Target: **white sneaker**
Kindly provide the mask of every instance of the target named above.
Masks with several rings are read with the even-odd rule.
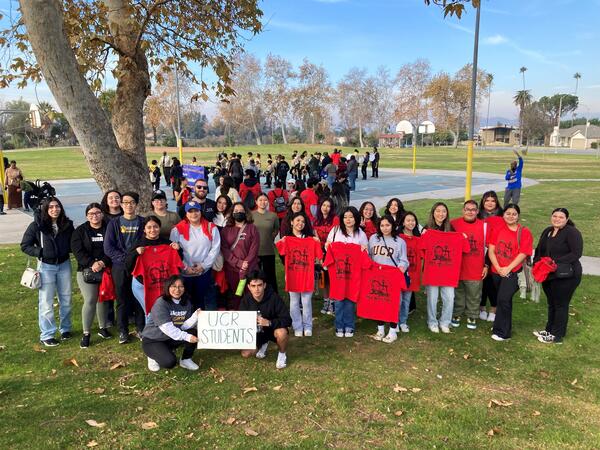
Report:
[[[352,338],[354,335],[354,331],[345,331],[344,336],[344,337],[348,338]]]
[[[440,331],[438,326],[436,325],[431,325],[433,326],[429,326],[429,330],[434,333],[439,333],[439,331]]]
[[[199,365],[194,362],[191,358],[187,358],[189,359],[181,359],[179,365],[183,368],[188,370],[195,371],[199,369]]]
[[[342,331],[336,331],[336,337],[340,338],[344,337],[344,332]]]
[[[520,289],[520,299],[526,299],[527,297],[527,290],[525,289]]]
[[[268,346],[268,342],[264,344],[263,344],[257,352],[255,356],[259,359],[264,359],[266,356]]]
[[[440,329],[442,333],[447,334],[451,333],[451,331],[449,327],[445,326],[440,326]]]
[[[282,369],[286,367],[287,365],[287,358],[286,353],[282,353],[280,352],[277,359],[276,366],[277,369]]]
[[[304,330],[304,336],[307,337],[312,337],[312,330]]]
[[[378,329],[378,330],[374,336],[373,337],[374,340],[378,341],[382,341],[385,335],[385,332],[382,330]]]
[[[148,357],[148,369],[153,372],[158,372],[160,369],[160,367],[157,361]]]
[[[495,320],[496,314],[490,312],[487,317],[487,321],[490,322],[494,322]]]
[[[389,332],[387,336],[382,339],[383,342],[386,343],[392,343],[398,339],[397,334],[396,332]]]
[[[491,338],[496,341],[504,341],[509,339],[507,338],[503,338],[495,334],[492,334]]]
[[[406,324],[400,324],[399,326],[401,331],[404,333],[409,333],[410,331],[409,326]]]
[[[300,330],[295,330],[294,333],[295,337],[303,337],[303,332]]]
[[[480,320],[487,320],[488,316],[488,313],[484,310],[480,310],[479,316]]]

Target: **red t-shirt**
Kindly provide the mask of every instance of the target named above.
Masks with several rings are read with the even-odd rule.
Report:
[[[358,300],[360,290],[362,269],[369,267],[372,263],[367,252],[362,249],[360,245],[356,244],[348,244],[340,242],[332,242],[328,248],[324,264],[328,269],[328,274],[330,283],[329,296],[331,299],[338,300],[348,299],[355,302]]]
[[[311,237],[301,238],[290,236],[286,236],[275,244],[280,254],[285,257],[285,290],[288,292],[311,292],[314,288],[314,282],[315,276],[314,267],[315,259],[321,259],[323,256],[320,243]]]
[[[300,197],[304,203],[305,207],[305,211],[308,217],[311,222],[315,220],[315,216],[311,213],[311,206],[315,207],[315,211],[318,204],[318,197],[316,193],[315,193],[313,189],[305,189],[300,195]]]
[[[377,228],[375,224],[372,220],[367,220],[362,228],[365,233],[367,237],[369,240],[371,236],[377,232]]]
[[[491,236],[491,231],[496,228],[498,227],[505,226],[505,224],[504,220],[502,216],[490,216],[486,218],[485,217],[484,222],[488,224],[488,228],[487,233],[488,236]],[[489,237],[488,240],[489,242]]]
[[[420,237],[401,234],[400,237],[406,242],[407,250],[407,258],[409,262],[408,272],[410,279],[410,285],[407,290],[414,292],[419,292],[421,285],[422,261],[422,255],[420,247]]]
[[[180,269],[184,267],[178,252],[169,245],[163,244],[161,245],[145,247],[144,253],[138,256],[132,275],[135,277],[141,276],[143,280],[144,290],[145,309],[146,313],[150,312],[155,302],[162,294],[163,284],[170,276],[180,274]]]
[[[334,215],[332,221],[330,225],[315,225],[313,222],[313,229],[317,234],[323,246],[325,245],[328,235],[332,228],[339,225],[339,217]]]
[[[463,253],[469,252],[469,243],[462,233],[452,232],[444,232],[436,230],[427,230],[421,237],[421,249],[424,260],[424,266],[422,284],[428,286],[458,287],[458,283]]]
[[[521,230],[520,245],[519,244],[518,230],[512,231],[506,226],[494,228],[489,240],[489,244],[495,246],[495,253],[498,264],[502,267],[508,266],[516,257],[519,253],[523,253],[529,256],[533,253],[533,237],[529,229],[520,225],[518,226]],[[521,263],[511,271],[516,272],[521,269],[522,265]],[[498,273],[492,265],[491,269],[493,273]]]
[[[359,301],[357,305],[357,316],[369,319],[388,322],[398,322],[401,290],[406,290],[405,279],[398,268],[386,265],[381,265],[373,263],[370,268],[362,271],[362,277]]]
[[[341,153],[333,153],[329,156],[331,157],[333,163],[337,166],[339,166],[341,158]]]
[[[482,274],[485,263],[485,248],[486,244],[485,240],[489,235],[489,226],[479,219],[477,219],[472,223],[466,222],[462,217],[451,220],[451,224],[455,231],[466,234],[469,245],[470,251],[464,254],[462,259],[459,280],[478,281],[482,279]]]

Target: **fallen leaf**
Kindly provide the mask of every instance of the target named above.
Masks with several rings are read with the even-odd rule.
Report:
[[[533,416],[540,416],[541,414],[541,412],[536,410],[533,411]]]
[[[0,351],[2,351],[6,349],[6,346],[4,345],[0,345]]]
[[[468,354],[464,354],[463,357],[463,359],[468,360],[471,356],[471,355],[467,353]]]
[[[415,387],[410,390],[414,393],[417,393],[421,391],[423,389]]]
[[[105,392],[105,388],[99,387],[95,389],[92,392],[96,394],[103,394]]]
[[[237,420],[233,417],[230,417],[224,422],[229,425],[233,425],[236,421]]]
[[[39,344],[34,344],[33,346],[33,350],[36,352],[46,353],[47,351],[47,350],[42,348]]]
[[[192,433],[190,433],[184,436],[188,439],[191,439],[194,435],[193,431]]]
[[[491,399],[488,403],[488,408],[491,408],[495,406],[507,407],[513,405],[513,402]]]
[[[95,440],[90,440],[92,441],[88,442],[86,446],[89,448],[91,448],[95,447],[99,445]]]
[[[247,436],[258,436],[259,433],[250,428],[245,428],[244,431]]]
[[[80,367],[76,359],[74,358],[72,358],[64,361],[64,365],[68,366],[71,365],[72,365],[79,368]]]
[[[141,424],[142,429],[147,430],[153,429],[158,427],[158,424],[154,422],[146,422]]]
[[[274,391],[278,391],[281,390],[282,386],[283,385],[277,385],[279,386],[274,386],[273,389]]]
[[[57,371],[56,369],[52,369],[51,372],[52,375],[54,375],[58,372]]]
[[[578,380],[576,377],[571,383],[571,385],[575,386],[578,382]]]
[[[397,384],[393,387],[394,392],[406,392],[409,390],[406,388],[402,387]]]
[[[243,392],[243,395],[247,394],[247,393],[259,391],[258,390],[256,387],[247,387],[249,388],[244,388],[242,394]]]
[[[114,370],[118,368],[125,367],[125,364],[122,362],[116,362],[118,363],[114,363],[110,368],[111,371]]]
[[[103,428],[107,424],[102,422],[100,423],[93,419],[89,419],[85,421],[88,425],[92,427]]]
[[[500,433],[500,429],[496,427],[494,427],[487,432],[487,436],[491,436],[490,437]]]
[[[394,415],[398,417],[403,415],[405,413],[401,410],[397,410],[399,411],[395,411],[394,414]]]

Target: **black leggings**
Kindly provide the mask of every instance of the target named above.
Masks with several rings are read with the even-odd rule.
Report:
[[[490,305],[492,307],[496,307],[497,303],[497,296],[496,287],[495,287],[491,272],[490,272],[483,281],[481,301],[480,306],[485,307],[487,303],[487,299],[489,299]]]
[[[143,338],[142,343],[142,348],[146,356],[156,361],[161,368],[170,369],[175,367],[177,363],[177,359],[174,351],[177,347],[184,346],[181,359],[188,359],[192,357],[196,348],[196,344],[190,343],[186,341],[176,341],[169,338],[168,340],[162,341]],[[196,329],[191,329],[186,332],[196,335]]]
[[[264,255],[259,257],[259,265],[265,274],[267,283],[278,293],[278,288],[277,283],[276,272],[275,255]]]
[[[548,308],[548,319],[545,330],[555,336],[555,338],[562,339],[566,334],[568,319],[569,304],[574,293],[581,281],[581,274],[572,278],[562,279],[553,279],[542,282],[542,286],[547,298]]]
[[[512,271],[508,277],[503,277],[497,274],[492,274],[493,279],[497,294],[497,305],[496,316],[493,325],[493,334],[506,339],[511,337],[512,327],[512,303],[514,294],[518,291],[518,273]]]
[[[118,265],[113,265],[112,270],[112,275],[115,287],[115,291],[117,298],[117,305],[116,309],[117,315],[117,324],[120,333],[128,334],[129,326],[129,316],[133,315],[135,319],[136,329],[139,333],[143,330],[145,325],[145,314],[141,306],[133,295],[131,286],[132,282],[132,277],[128,272],[125,267]]]

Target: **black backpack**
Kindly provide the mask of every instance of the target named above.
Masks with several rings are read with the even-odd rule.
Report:
[[[285,199],[283,195],[283,190],[281,190],[281,195],[275,197],[273,202],[274,208],[276,213],[283,213],[287,211],[287,205]]]

